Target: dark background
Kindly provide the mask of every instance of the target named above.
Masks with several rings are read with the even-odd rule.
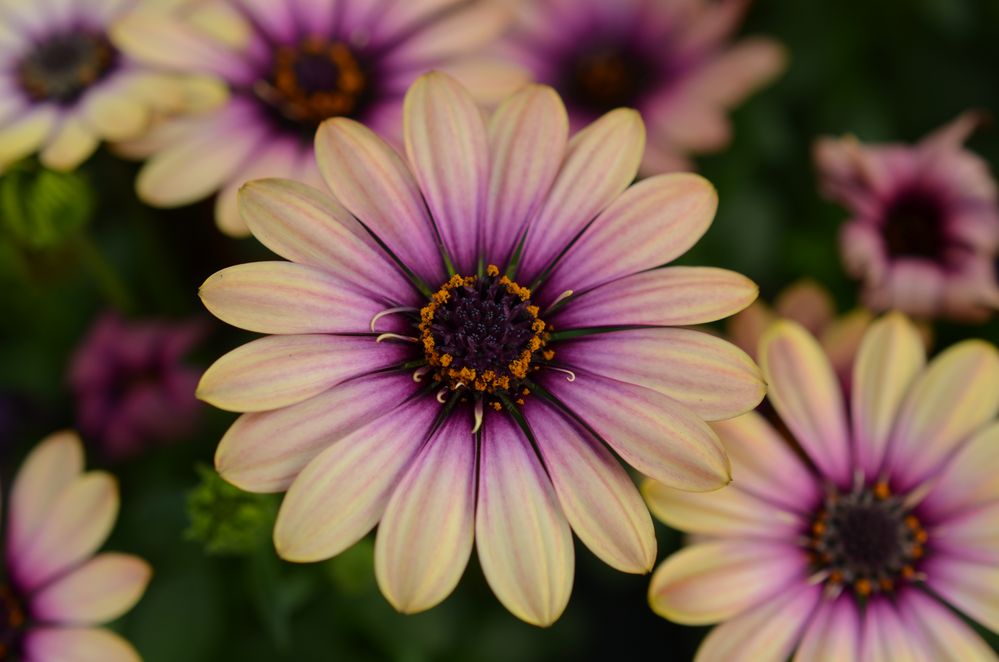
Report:
[[[647,577],[617,574],[579,546],[574,594],[563,618],[546,631],[526,625],[509,615],[491,595],[474,560],[454,595],[430,613],[400,617],[379,595],[373,579],[370,539],[329,562],[307,566],[288,565],[274,558],[265,521],[256,547],[234,557],[206,554],[204,542],[190,539],[187,494],[199,481],[196,464],[210,465],[215,446],[233,416],[206,408],[204,423],[192,438],[110,467],[121,480],[122,513],[108,548],[138,553],[151,562],[156,574],[142,602],[117,625],[150,662],[313,660],[485,660],[629,659],[653,651],[659,660],[689,660],[705,630],[673,625],[653,615],[646,605]],[[782,41],[791,53],[789,72],[734,113],[735,138],[728,151],[699,160],[703,172],[719,189],[721,202],[717,220],[705,239],[682,261],[735,268],[759,282],[765,299],[806,274],[831,288],[842,310],[856,303],[856,289],[841,270],[834,237],[845,212],[817,197],[809,146],[816,135],[852,132],[865,141],[913,141],[973,106],[999,117],[999,2],[963,0],[758,0],[743,32],[769,35]],[[0,237],[0,476],[6,486],[28,448],[51,431],[73,426],[73,403],[65,381],[66,360],[97,314],[114,304],[128,316],[181,318],[204,314],[196,297],[197,285],[219,268],[267,256],[255,242],[227,239],[213,227],[210,203],[172,211],[155,211],[138,204],[131,189],[137,167],[102,153],[83,169],[96,194],[96,213],[81,237],[43,250],[25,250]],[[190,361],[201,367],[250,337],[214,321],[209,339]],[[999,164],[999,126],[986,126],[968,143],[996,169]],[[938,347],[969,334],[997,341],[997,323],[974,327],[937,325]],[[659,525],[660,559],[679,544],[679,535]],[[101,286],[90,248],[103,256],[113,278]],[[105,464],[92,448],[87,455],[91,467]],[[249,507],[267,510],[274,503],[253,501]]]

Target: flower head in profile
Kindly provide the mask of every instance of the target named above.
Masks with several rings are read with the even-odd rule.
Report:
[[[0,65],[5,73],[0,94],[0,172],[13,162],[37,151],[44,166],[65,171],[76,167],[93,153],[101,140],[135,139],[147,128],[152,112],[175,109],[186,104],[185,83],[145,67],[121,52],[109,35],[110,23],[137,3],[133,0],[121,2],[106,0],[38,0],[30,2],[0,0]]]
[[[783,48],[772,40],[757,37],[731,43],[749,4],[748,0],[613,0],[540,0],[518,3],[519,18],[513,31],[503,40],[502,53],[531,72],[537,81],[554,86],[566,102],[573,128],[579,128],[617,106],[638,108],[650,128],[642,172],[650,173],[690,169],[689,155],[712,152],[726,147],[732,135],[727,111],[782,71],[786,63]]]
[[[619,457],[638,470],[679,489],[714,490],[729,482],[729,460],[706,421],[730,417],[755,407],[764,392],[758,369],[744,353],[719,338],[680,327],[715,320],[742,309],[756,297],[756,286],[741,275],[715,268],[660,267],[691,247],[709,226],[717,205],[716,191],[701,177],[689,174],[660,175],[632,186],[645,145],[643,123],[635,110],[613,110],[570,139],[566,110],[552,88],[530,85],[503,103],[487,123],[465,88],[441,72],[418,79],[405,101],[405,159],[361,123],[340,117],[323,123],[317,135],[315,154],[329,193],[281,179],[251,182],[240,193],[241,212],[256,238],[287,260],[239,265],[210,276],[199,292],[205,305],[224,322],[269,335],[228,353],[206,372],[198,396],[220,407],[246,413],[228,430],[217,451],[216,466],[225,479],[252,492],[286,491],[273,535],[279,554],[292,561],[324,560],[351,546],[378,524],[374,563],[380,588],[392,604],[406,613],[429,608],[448,596],[463,572],[475,543],[486,579],[504,606],[523,620],[546,626],[558,618],[568,601],[575,569],[571,529],[598,557],[624,572],[648,572],[657,550],[651,519]]]
[[[844,264],[849,274],[862,282],[864,304],[875,310],[897,309],[921,318],[945,317],[962,321],[980,321],[999,306],[999,289],[993,264],[999,250],[999,210],[996,185],[985,162],[961,145],[981,120],[976,113],[966,113],[913,146],[897,144],[863,145],[852,137],[819,139],[814,150],[823,194],[846,207],[852,215],[841,230],[840,241]]]
[[[69,371],[68,380],[76,400],[78,427],[86,438],[94,440],[110,458],[121,458],[137,454],[151,443],[176,441],[190,434],[198,423],[203,407],[193,396],[200,372],[182,363],[184,358],[204,336],[206,329],[202,319],[174,322],[147,320],[133,322],[124,320],[114,313],[108,313],[98,319],[75,351]]]
[[[77,435],[65,431],[44,439],[27,457],[14,480],[8,499],[4,546],[5,555],[3,579],[0,585],[0,658],[44,661],[85,659],[106,662],[139,662],[139,655],[127,641],[102,626],[127,612],[141,597],[152,574],[149,565],[137,556],[108,552],[94,555],[109,535],[118,513],[118,493],[115,479],[101,471],[83,472],[83,447]]]
[[[394,141],[401,135],[402,100],[407,88],[418,75],[432,68],[450,70],[470,81],[498,84],[498,75],[508,82],[517,72],[504,73],[496,63],[468,56],[504,29],[508,12],[504,3],[491,0],[376,2],[366,0],[209,0],[179,3],[172,13],[137,12],[117,25],[115,34],[131,56],[149,65],[182,74],[210,75],[229,89],[229,101],[212,112],[187,116],[162,124],[149,136],[124,149],[137,156],[151,156],[136,180],[139,194],[149,204],[167,207],[188,204],[220,191],[216,204],[216,219],[222,230],[235,236],[249,233],[237,210],[236,191],[246,180],[263,177],[285,177],[315,185],[322,183],[311,150],[316,127],[328,117],[350,117]]]
[[[995,653],[951,607],[993,631],[999,631],[999,483],[994,479],[999,453],[999,353],[988,343],[971,339],[952,346],[927,364],[919,331],[901,313],[893,313],[873,323],[863,339],[854,366],[851,396],[846,403],[830,363],[815,338],[794,321],[776,321],[761,340],[760,361],[769,386],[768,397],[794,439],[794,446],[756,412],[713,425],[732,457],[734,483],[714,495],[692,495],[649,481],[644,488],[654,513],[672,526],[696,535],[696,542],[666,560],[654,574],[649,593],[652,608],[669,619],[688,624],[722,623],[705,638],[696,660],[784,661],[794,653],[794,660],[997,660]]]

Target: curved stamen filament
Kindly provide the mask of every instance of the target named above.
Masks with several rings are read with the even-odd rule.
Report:
[[[480,398],[475,401],[474,412],[475,422],[472,430],[472,434],[477,433],[481,428],[484,416],[484,404],[482,398]]]
[[[418,368],[413,372],[412,377],[414,382],[421,382],[424,376],[430,371],[430,367],[425,365]]]
[[[572,371],[566,369],[549,366],[548,365],[548,369],[566,374],[566,380],[569,382],[574,382],[576,379],[576,374]]]
[[[420,311],[417,308],[400,306],[402,307],[397,307],[389,308],[380,312],[373,316],[370,322],[370,330],[374,333],[377,321],[388,315],[410,312],[416,313]]]
[[[413,343],[417,343],[418,339],[414,337],[401,335],[394,333],[384,333],[377,336],[376,341],[378,343],[388,340],[396,340]]]
[[[557,297],[545,310],[544,315],[548,315],[549,314],[562,303],[574,294],[574,290],[566,290]]]

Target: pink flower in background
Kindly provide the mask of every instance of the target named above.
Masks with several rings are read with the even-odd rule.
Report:
[[[638,108],[648,126],[648,144],[643,163],[643,174],[692,169],[688,156],[723,149],[732,137],[727,111],[784,70],[786,57],[783,48],[771,39],[753,38],[731,43],[749,4],[748,0],[522,0],[516,3],[519,17],[514,30],[503,40],[502,53],[531,72],[537,81],[554,86],[566,102],[573,127],[577,129],[615,107]]]
[[[90,156],[102,140],[134,139],[147,129],[152,113],[177,109],[188,104],[185,83],[142,65],[122,53],[109,36],[109,24],[136,5],[136,0],[4,0],[0,2],[0,128],[0,172],[12,162],[37,151],[44,166],[60,170],[73,169]],[[142,0],[148,5],[157,5],[166,0]]]
[[[632,186],[645,146],[643,121],[633,109],[612,110],[570,139],[566,109],[552,88],[529,85],[501,105],[487,124],[469,92],[444,73],[419,78],[405,98],[405,159],[363,124],[342,117],[326,121],[316,135],[316,156],[327,192],[284,179],[250,182],[240,192],[240,210],[256,238],[288,261],[257,262],[228,268],[210,277],[199,291],[206,308],[228,324],[269,335],[229,352],[207,370],[198,396],[223,409],[244,412],[219,443],[215,464],[222,477],[249,492],[286,492],[273,536],[279,555],[297,562],[321,561],[348,549],[377,525],[374,571],[387,600],[404,613],[429,609],[450,594],[465,570],[474,545],[487,582],[514,616],[546,626],[558,619],[569,599],[574,575],[573,531],[600,559],[625,572],[646,573],[654,562],[656,545],[651,519],[630,477],[611,451],[638,470],[681,489],[713,490],[728,483],[728,460],[706,421],[731,417],[757,406],[765,390],[757,368],[743,352],[720,338],[682,327],[717,320],[744,308],[757,296],[755,284],[739,274],[716,268],[664,266],[694,245],[712,222],[718,195],[704,178],[686,173],[655,176]]]
[[[999,486],[995,477],[999,459],[999,354],[993,345],[972,339],[953,346],[926,364],[923,342],[915,326],[898,312],[874,322],[861,343],[854,367],[852,393],[847,403],[828,359],[815,338],[795,322],[779,321],[769,328],[761,342],[760,363],[769,386],[768,398],[798,444],[793,446],[756,412],[713,425],[733,460],[733,484],[719,492],[703,495],[680,492],[649,480],[643,488],[651,508],[665,522],[696,537],[696,542],[667,559],[654,574],[648,595],[654,611],[684,624],[722,623],[706,637],[695,660],[706,661],[782,662],[795,653],[795,660],[860,660],[879,662],[902,660],[997,660],[996,654],[948,605],[994,632],[999,632]]]
[[[316,127],[326,118],[341,116],[358,120],[395,143],[401,145],[403,94],[417,76],[432,68],[449,71],[492,95],[524,79],[508,65],[472,56],[504,29],[509,14],[505,3],[491,0],[410,0],[388,3],[365,0],[209,0],[202,2],[181,2],[173,13],[136,13],[119,23],[114,34],[132,58],[168,71],[211,76],[229,88],[229,101],[216,111],[182,118],[164,124],[142,141],[122,148],[129,154],[151,158],[139,174],[137,188],[144,202],[169,208],[191,203],[217,192],[216,221],[225,232],[236,236],[249,234],[236,209],[236,191],[246,180],[271,176],[292,178],[315,185],[322,184],[311,148]]]
[[[132,555],[107,552],[94,555],[110,534],[118,514],[119,498],[115,478],[102,471],[83,472],[84,458],[82,443],[74,433],[66,432],[51,435],[32,450],[17,473],[8,500],[5,540],[5,585],[0,583],[0,659],[18,659],[27,662],[51,662],[62,661],[139,662],[139,655],[127,641],[100,625],[114,620],[130,610],[141,597],[152,575],[148,563]]]
[[[999,307],[999,292],[994,265],[999,247],[999,213],[996,184],[985,161],[961,146],[980,121],[977,115],[969,112],[912,146],[899,144],[863,145],[852,137],[819,139],[814,147],[822,194],[846,207],[852,215],[840,234],[841,251],[847,273],[862,281],[864,305],[876,310],[897,309],[920,318],[944,317],[964,321],[981,321]]]
[[[78,427],[85,437],[99,445],[110,457],[118,458],[133,455],[155,442],[169,442],[181,439],[193,432],[203,409],[193,395],[200,372],[184,365],[183,358],[203,338],[206,328],[202,321],[169,322],[145,320],[131,323],[110,312],[97,321],[75,351],[68,378],[76,399]]]

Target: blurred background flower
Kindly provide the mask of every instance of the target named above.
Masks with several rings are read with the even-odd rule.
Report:
[[[730,141],[731,127],[726,112],[782,72],[786,64],[784,49],[774,40],[758,37],[735,42],[733,38],[750,3],[746,0],[519,0],[512,3],[517,9],[518,19],[512,32],[504,38],[501,52],[530,71],[536,81],[554,86],[567,104],[574,131],[615,107],[638,108],[648,126],[648,143],[642,169],[644,174],[693,168],[688,155],[722,150]]]
[[[127,321],[115,313],[105,313],[97,319],[75,352],[69,369],[68,382],[75,395],[78,427],[88,441],[112,459],[122,459],[146,450],[153,444],[183,440],[194,432],[203,408],[193,395],[200,375],[198,370],[186,366],[183,361],[204,337],[207,329],[203,321],[195,319],[179,322],[151,320]]]
[[[312,141],[317,125],[327,117],[352,117],[400,145],[402,98],[411,81],[430,68],[451,71],[481,90],[506,86],[519,79],[499,63],[475,57],[478,51],[506,27],[506,4],[489,0],[459,0],[382,3],[365,0],[210,0],[206,2],[181,2],[168,14],[136,12],[115,26],[116,39],[130,56],[161,71],[214,76],[228,86],[229,100],[220,108],[162,124],[140,141],[120,147],[125,153],[150,159],[137,177],[138,194],[148,203],[162,207],[189,204],[217,192],[215,217],[222,230],[238,237],[249,233],[236,208],[236,191],[246,180],[271,176],[289,177],[315,185],[321,183],[312,152]]]
[[[993,532],[999,522],[999,485],[991,478],[999,450],[999,352],[987,342],[970,340],[954,345],[926,365],[923,341],[914,325],[897,312],[873,323],[861,342],[853,374],[852,401],[847,404],[831,364],[816,339],[797,322],[775,321],[761,341],[760,360],[769,387],[768,398],[795,439],[792,445],[757,413],[713,424],[733,459],[734,484],[715,494],[689,494],[649,481],[644,492],[655,514],[671,525],[697,536],[693,544],[667,559],[655,572],[649,591],[650,604],[662,616],[690,625],[723,622],[706,637],[695,660],[783,661],[793,654],[800,660],[999,659],[977,633],[937,599],[947,601],[992,631],[999,631],[999,584],[994,583],[999,547]]]
[[[19,159],[36,151],[45,167],[61,170],[73,169],[90,156],[102,140],[120,140],[136,138],[147,129],[153,114],[181,109],[187,102],[185,85],[176,78],[154,71],[121,52],[108,33],[111,22],[137,5],[136,0],[39,0],[30,2],[0,1],[0,106],[0,172]],[[152,6],[169,0],[144,0]]]
[[[73,432],[55,433],[38,444],[24,461],[13,482],[8,502],[5,536],[5,584],[0,584],[0,658],[47,661],[92,659],[104,662],[139,662],[139,655],[125,639],[102,626],[130,610],[143,594],[151,576],[151,567],[138,556],[109,552],[94,555],[110,534],[118,514],[118,488],[113,476],[101,471],[83,472],[84,457],[82,443]]]
[[[847,207],[853,215],[841,230],[840,241],[845,268],[851,276],[862,280],[864,304],[875,310],[898,309],[922,318],[942,316],[960,320],[981,321],[999,307],[999,289],[994,262],[999,252],[999,214],[996,184],[985,161],[961,146],[982,119],[970,111],[911,147],[898,144],[864,145],[852,137],[819,139],[814,148],[822,193]]]

